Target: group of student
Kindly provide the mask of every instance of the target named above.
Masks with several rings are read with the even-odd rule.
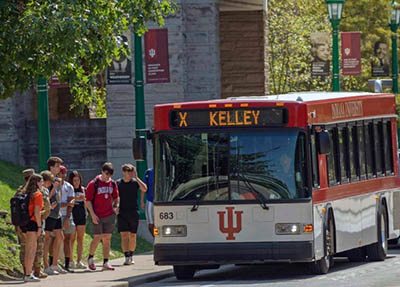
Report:
[[[38,174],[32,169],[23,170],[25,184],[18,188],[16,195],[22,194],[29,198],[29,218],[28,223],[21,226],[16,226],[16,231],[20,245],[20,260],[24,270],[24,282],[37,282],[49,275],[57,275],[72,272],[76,269],[85,269],[96,270],[94,255],[100,241],[102,241],[103,255],[103,261],[102,270],[115,270],[108,260],[111,244],[111,238],[116,222],[121,236],[121,246],[125,256],[124,265],[134,264],[133,255],[136,248],[136,236],[139,220],[137,199],[139,188],[141,192],[141,208],[146,211],[149,230],[153,236],[154,222],[152,205],[153,197],[153,169],[146,171],[144,182],[139,178],[135,166],[126,163],[122,167],[123,178],[115,181],[111,178],[114,172],[114,166],[108,162],[103,164],[100,174],[90,181],[86,188],[82,186],[82,177],[77,171],[73,171],[68,174],[61,158],[57,157],[50,157],[47,162],[48,169]],[[92,239],[86,266],[82,261],[83,251],[83,241],[86,228],[86,219],[88,213],[92,222]],[[63,242],[64,248],[64,267],[58,264],[59,251]],[[73,263],[73,250],[75,239],[77,243],[77,262]],[[146,206],[144,202],[145,193],[147,197]],[[42,271],[42,260],[44,269]]]

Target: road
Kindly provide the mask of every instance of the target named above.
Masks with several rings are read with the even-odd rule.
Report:
[[[217,270],[203,270],[196,273],[194,279],[190,281],[178,281],[174,276],[160,281],[139,285],[142,287],[156,287],[160,286],[167,287],[177,286],[182,287],[211,287],[215,286],[234,287],[259,287],[263,286],[280,287],[297,287],[301,286],[314,287],[327,287],[331,286],[338,287],[392,287],[396,286],[400,287],[400,246],[389,250],[388,258],[383,262],[374,262],[352,263],[348,262],[346,258],[339,258],[335,259],[335,264],[328,274],[318,276],[309,274],[307,268],[302,264],[275,264],[252,266],[225,266]]]

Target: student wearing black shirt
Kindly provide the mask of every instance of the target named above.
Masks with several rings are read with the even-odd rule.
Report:
[[[134,263],[133,256],[136,246],[136,236],[139,220],[138,206],[137,202],[139,189],[143,192],[147,192],[147,187],[137,176],[136,168],[130,164],[124,164],[122,167],[123,177],[117,181],[120,199],[120,202],[118,214],[118,231],[121,235],[121,243],[122,249],[125,255],[125,260],[124,265],[129,265]]]

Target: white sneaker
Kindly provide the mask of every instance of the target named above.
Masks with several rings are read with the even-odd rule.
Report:
[[[51,267],[53,266],[50,266],[44,270],[45,273],[49,275],[59,275],[59,272],[58,272]]]
[[[111,271],[115,270],[114,266],[113,268],[110,262],[108,260],[107,262],[103,264],[103,268],[102,269],[103,271],[107,270]]]
[[[87,267],[84,263],[80,262],[78,262],[75,264],[75,268],[78,269],[86,269]]]
[[[132,257],[125,257],[125,261],[124,261],[123,265],[131,265],[131,261],[130,258]]]
[[[58,273],[63,274],[69,273],[67,271],[63,269],[60,265],[58,265],[54,268],[55,267],[51,267],[56,270]]]
[[[74,261],[70,261],[69,266],[69,268],[74,269],[76,269],[76,265]]]
[[[131,264],[135,264],[135,262],[132,255],[131,257],[130,255],[130,262]]]
[[[34,276],[33,272],[31,275],[27,276],[25,274],[24,278],[24,282],[40,282],[40,279],[35,276]]]

